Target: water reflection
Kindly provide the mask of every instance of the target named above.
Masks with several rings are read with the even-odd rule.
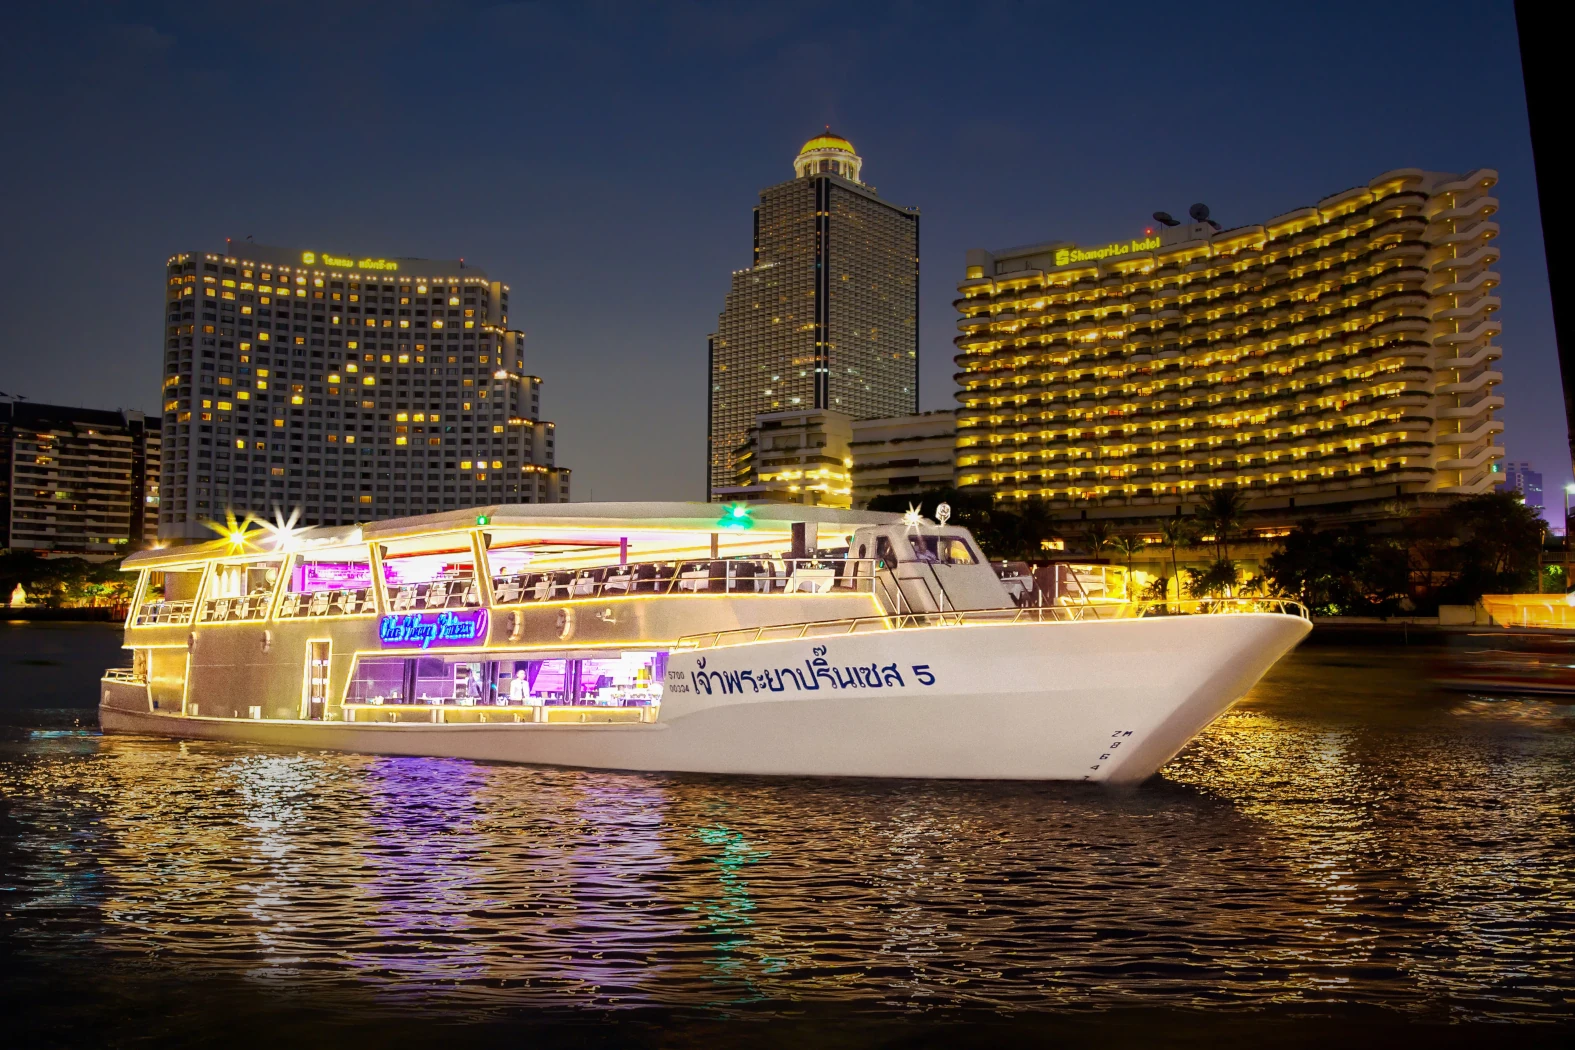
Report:
[[[1428,1015],[1545,1018],[1567,1015],[1575,987],[1574,719],[1562,705],[1435,694],[1411,656],[1305,650],[1147,786],[1120,794],[1071,785],[795,781],[625,775],[25,732],[0,741],[5,934],[32,959],[81,955],[111,964],[151,958],[282,986],[371,988],[397,1008],[672,1006],[715,1013],[840,1001],[901,1013],[971,1005],[1012,1011],[1153,1006],[1379,1005]]]

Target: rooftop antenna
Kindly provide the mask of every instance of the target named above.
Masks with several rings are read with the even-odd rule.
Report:
[[[1169,213],[1162,211],[1155,211],[1152,216],[1155,221],[1167,227],[1172,227],[1180,225],[1179,220],[1174,219]]]

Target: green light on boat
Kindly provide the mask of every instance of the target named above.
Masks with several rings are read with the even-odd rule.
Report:
[[[747,504],[738,503],[725,506],[723,515],[717,522],[718,527],[732,529],[749,529],[753,527],[753,521],[750,515],[750,510]]]

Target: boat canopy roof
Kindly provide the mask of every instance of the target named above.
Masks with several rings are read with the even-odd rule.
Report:
[[[491,505],[345,526],[307,526],[287,530],[267,529],[246,532],[243,545],[225,536],[203,543],[149,549],[130,554],[121,565],[126,571],[168,567],[221,557],[250,556],[339,547],[478,529],[518,531],[540,529],[545,535],[569,530],[614,536],[631,530],[707,533],[747,529],[752,536],[790,536],[795,523],[809,523],[847,530],[864,526],[902,523],[900,514],[838,509],[782,503],[725,504],[701,502],[606,502],[595,503]]]

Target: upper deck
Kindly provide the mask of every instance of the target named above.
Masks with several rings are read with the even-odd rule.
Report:
[[[143,551],[126,558],[124,569],[142,573],[127,623],[129,644],[177,628],[347,620],[378,621],[380,633],[405,629],[467,631],[479,646],[506,626],[508,641],[564,640],[562,618],[546,610],[587,603],[640,603],[638,631],[580,631],[582,643],[604,633],[606,642],[670,639],[717,624],[787,622],[876,611],[874,558],[848,558],[848,542],[859,527],[901,524],[897,515],[785,505],[730,506],[702,503],[609,503],[558,505],[503,505],[340,527],[261,527],[240,529],[208,543]],[[541,606],[536,615],[511,617],[507,625],[488,611]],[[728,610],[706,608],[692,599],[731,596]],[[597,622],[611,627],[619,615],[606,610]]]

